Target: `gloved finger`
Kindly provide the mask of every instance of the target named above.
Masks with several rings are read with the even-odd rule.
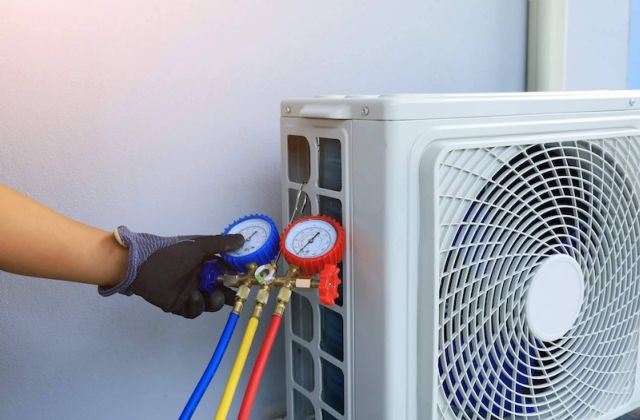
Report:
[[[205,311],[211,312],[215,312],[221,309],[225,305],[233,306],[235,303],[236,292],[228,287],[221,286],[216,290],[205,300],[206,304]]]
[[[210,312],[216,312],[220,310],[224,306],[225,302],[225,296],[221,290],[216,290],[205,298],[205,311]]]
[[[227,272],[235,272],[235,269],[228,264],[223,258],[218,255],[214,255],[208,254],[210,255],[206,255],[203,259],[203,262],[215,259],[222,266],[226,273]]]
[[[236,293],[235,291],[231,289],[226,287],[221,287],[223,288],[219,288],[224,295],[225,299],[225,304],[231,306],[235,304]]]
[[[173,312],[186,318],[191,319],[195,318],[200,315],[204,311],[205,307],[205,300],[203,295],[200,291],[196,290],[192,290],[188,297],[181,307],[177,311]]]
[[[204,236],[193,239],[193,243],[207,255],[211,255],[220,253],[233,251],[239,248],[243,245],[245,240],[243,236],[238,234],[234,234],[230,235],[226,235]]]

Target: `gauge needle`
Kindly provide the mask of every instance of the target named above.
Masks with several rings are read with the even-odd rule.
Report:
[[[251,239],[257,232],[258,231],[254,231],[250,236],[245,239],[246,242],[247,240],[247,242],[251,240]]]
[[[309,245],[314,242],[315,239],[320,233],[321,232],[317,232],[313,237],[309,239],[309,240],[298,252],[298,254],[302,253],[303,250]]]

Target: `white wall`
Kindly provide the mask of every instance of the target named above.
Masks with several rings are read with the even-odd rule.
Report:
[[[134,230],[168,234],[218,232],[233,218],[255,210],[279,216],[279,101],[284,97],[336,93],[359,93],[523,90],[524,85],[526,1],[494,0],[337,1],[234,2],[207,0],[46,1],[0,0],[0,180],[68,215],[106,229],[125,223]],[[227,315],[217,314],[190,321],[164,314],[136,297],[100,298],[93,287],[24,278],[0,272],[0,418],[51,419],[176,418],[207,361]],[[280,343],[274,350],[256,412],[283,406],[283,349]],[[195,417],[210,419],[233,357],[227,358]],[[230,347],[237,349],[240,333]]]
[[[627,69],[630,8],[630,0],[570,0],[568,11],[568,26],[567,41],[566,90],[625,89],[627,82]]]

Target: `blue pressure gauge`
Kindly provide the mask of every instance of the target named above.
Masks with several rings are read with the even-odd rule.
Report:
[[[224,262],[234,270],[242,273],[246,272],[246,265],[253,263],[259,266],[270,263],[275,259],[279,249],[279,232],[273,220],[267,216],[259,214],[254,214],[237,219],[224,230],[222,234],[241,234],[245,239],[243,246],[237,250],[221,255]],[[200,290],[211,293],[219,286],[218,277],[225,273],[223,265],[220,261],[214,259],[204,263],[200,273]]]
[[[258,266],[272,262],[279,250],[279,233],[276,225],[272,219],[264,215],[258,214],[254,214],[237,219],[224,230],[223,234],[241,234],[245,239],[245,243],[241,248],[223,255],[224,261],[235,270],[239,272],[246,272],[246,265],[253,263],[257,264]]]

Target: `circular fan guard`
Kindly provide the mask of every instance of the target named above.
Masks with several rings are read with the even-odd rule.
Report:
[[[441,252],[439,302],[439,339],[438,372],[443,401],[440,410],[465,419],[507,418],[587,418],[604,413],[628,400],[633,390],[637,359],[640,270],[640,229],[638,195],[640,152],[633,138],[477,149],[456,150],[449,153],[440,167],[442,181],[440,186]],[[584,274],[584,300],[575,324],[562,338],[549,342],[538,339],[527,326],[525,306],[527,286],[537,269],[549,256],[563,254],[575,259]]]

